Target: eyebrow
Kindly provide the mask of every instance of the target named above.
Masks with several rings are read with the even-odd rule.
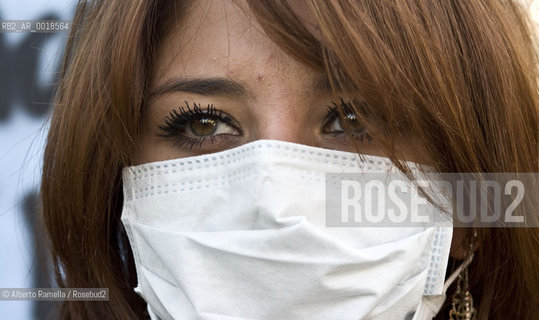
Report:
[[[238,81],[228,78],[217,77],[215,78],[204,78],[176,77],[168,80],[151,91],[150,96],[151,98],[174,92],[184,92],[197,94],[205,96],[218,96],[241,97],[245,97],[249,92],[244,84]],[[311,85],[311,90],[316,93],[331,93],[331,87],[328,77],[325,75],[316,76]]]
[[[238,96],[242,97],[247,95],[247,90],[245,86],[239,82],[228,78],[171,78],[164,83],[153,90],[150,94],[151,97],[158,96],[174,92],[187,92],[207,96]]]

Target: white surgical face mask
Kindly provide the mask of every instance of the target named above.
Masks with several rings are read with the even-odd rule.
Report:
[[[135,291],[145,299],[152,319],[405,319],[427,319],[435,315],[443,298],[443,285],[452,234],[452,227],[331,228],[326,226],[326,173],[349,172],[390,172],[391,164],[387,158],[368,156],[360,158],[354,153],[324,149],[281,141],[259,140],[228,150],[212,154],[152,163],[127,168],[123,170],[124,204],[122,219],[133,250],[138,279]],[[422,300],[436,300],[434,304],[421,303],[423,310],[417,310]]]

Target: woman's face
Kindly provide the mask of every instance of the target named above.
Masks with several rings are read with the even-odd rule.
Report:
[[[259,139],[270,139],[288,141],[323,148],[354,151],[349,139],[342,131],[345,121],[353,131],[354,139],[358,140],[361,154],[385,155],[374,133],[366,131],[362,124],[354,118],[353,113],[348,114],[347,120],[340,121],[336,110],[356,96],[347,91],[332,95],[323,74],[314,71],[290,57],[266,36],[246,5],[238,1],[215,1],[196,1],[182,20],[164,40],[156,59],[151,87],[152,94],[135,164],[184,157],[219,151]],[[400,148],[408,160],[417,160],[419,155],[410,148]]]
[[[357,96],[347,92],[332,95],[323,75],[303,65],[286,54],[265,35],[257,21],[244,4],[239,1],[215,0],[203,0],[194,2],[185,17],[164,40],[158,53],[150,90],[153,94],[148,107],[138,150],[135,156],[135,164],[186,157],[225,150],[252,141],[263,139],[281,140],[323,148],[354,151],[349,139],[342,131],[342,122],[334,111],[328,113],[328,107],[340,106],[341,97],[345,102]],[[352,114],[348,122],[359,145],[360,153],[384,156],[385,152],[374,133],[365,131],[361,123],[355,122]],[[406,161],[424,162],[424,156],[419,147],[413,143],[414,139],[410,137],[405,139],[397,140],[397,151]],[[455,229],[452,247],[452,256],[459,258],[464,257],[466,253],[461,244],[464,238],[464,230]]]

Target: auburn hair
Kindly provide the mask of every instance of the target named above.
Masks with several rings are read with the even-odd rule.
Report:
[[[394,152],[391,137],[409,133],[419,142],[439,172],[539,172],[538,99],[538,58],[530,22],[520,4],[507,0],[453,0],[449,1],[415,0],[390,1],[376,0],[307,0],[309,16],[315,21],[315,28],[305,25],[286,0],[247,0],[250,9],[269,37],[297,60],[314,69],[327,74],[333,87],[354,88],[364,101],[356,114],[367,122],[384,128],[389,156],[402,170],[406,170]],[[190,1],[148,0],[95,0],[79,1],[65,52],[64,60],[54,101],[44,159],[41,193],[42,216],[59,287],[109,288],[109,302],[64,301],[60,310],[61,319],[132,319],[145,317],[146,303],[133,290],[137,283],[132,252],[120,219],[123,202],[121,168],[130,165],[142,126],[156,51],[167,32],[187,14]],[[539,319],[539,228],[482,228],[477,230],[479,244],[470,269],[471,290],[478,307],[478,319]],[[527,207],[528,214],[537,215],[537,208]],[[447,318],[444,310],[437,319]]]

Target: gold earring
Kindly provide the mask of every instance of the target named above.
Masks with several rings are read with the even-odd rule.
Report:
[[[471,292],[469,291],[468,274],[468,266],[466,266],[461,272],[458,277],[457,288],[453,296],[452,301],[452,307],[449,313],[450,320],[475,320],[476,316],[476,310],[473,304],[473,298]],[[475,241],[477,236],[477,232],[475,229],[472,234],[472,238],[470,241],[470,246],[467,260],[472,261],[474,254],[474,249]]]

